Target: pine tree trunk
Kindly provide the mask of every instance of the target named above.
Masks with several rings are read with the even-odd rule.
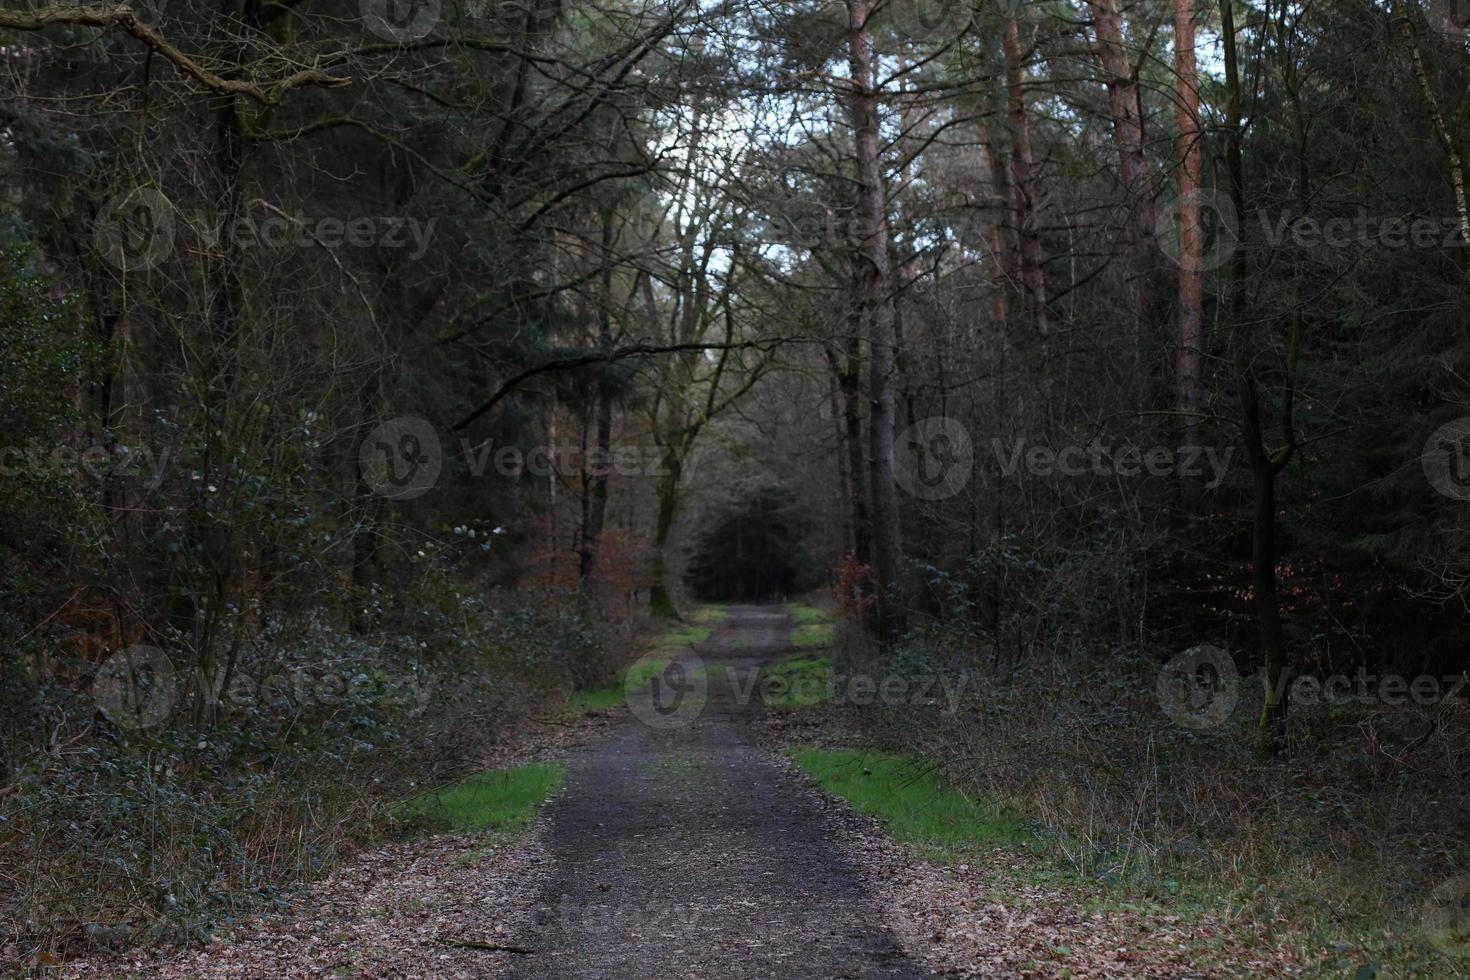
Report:
[[[584,596],[588,593],[596,570],[600,541],[604,526],[608,496],[608,480],[612,407],[612,397],[606,382],[599,380],[596,387],[594,468],[587,472],[587,454],[583,453],[585,508],[579,559],[579,583]],[[611,318],[612,284],[613,209],[605,207],[602,219],[601,247],[603,256],[601,272],[600,307],[598,314],[598,343],[605,351],[612,348]]]
[[[1203,232],[1201,214],[1202,149],[1198,115],[1198,78],[1195,54],[1194,0],[1175,0],[1175,70],[1178,81],[1179,231],[1179,316],[1176,361],[1176,407],[1181,419],[1181,445],[1187,449],[1199,446],[1199,415],[1202,399],[1203,291]],[[1180,510],[1186,528],[1198,515],[1200,489],[1196,480],[1180,477],[1178,485]]]
[[[681,477],[681,455],[677,450],[667,449],[663,456],[657,493],[657,512],[654,535],[650,593],[650,612],[657,619],[677,619],[677,613],[667,581],[666,551],[677,511],[679,482]]]
[[[867,27],[867,0],[848,0],[849,23],[848,49],[859,190],[858,202],[865,297],[870,329],[870,380],[869,461],[873,516],[873,565],[876,578],[879,640],[886,645],[896,639],[903,629],[901,571],[903,560],[894,469],[895,361],[894,336],[894,311],[891,294],[885,195],[879,151],[879,123],[873,73],[873,57]]]
[[[1117,0],[1089,0],[1094,16],[1099,58],[1108,95],[1113,139],[1119,158],[1119,174],[1127,205],[1131,274],[1136,313],[1135,362],[1136,382],[1141,394],[1140,407],[1154,407],[1146,393],[1154,387],[1145,375],[1149,351],[1165,331],[1167,317],[1164,284],[1159,281],[1159,253],[1157,237],[1157,216],[1150,185],[1148,167],[1143,144],[1144,136],[1139,83],[1124,47],[1122,21]]]
[[[1017,223],[1022,288],[1027,315],[1038,340],[1043,361],[1048,356],[1050,328],[1047,309],[1047,294],[1040,232],[1034,158],[1025,103],[1023,53],[1021,48],[1019,23],[1011,16],[1005,26],[1002,45],[1005,62],[1008,116],[1011,129],[1011,161]]]

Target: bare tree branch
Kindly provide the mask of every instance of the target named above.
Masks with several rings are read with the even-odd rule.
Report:
[[[289,76],[262,86],[252,82],[224,78],[208,70],[140,21],[133,10],[126,6],[77,6],[73,7],[49,7],[33,11],[0,10],[0,27],[23,31],[38,31],[55,24],[77,25],[103,28],[117,26],[136,38],[202,84],[220,94],[245,95],[264,105],[275,105],[290,89],[312,85],[331,88],[351,84],[351,79],[331,75],[318,69],[302,69]]]

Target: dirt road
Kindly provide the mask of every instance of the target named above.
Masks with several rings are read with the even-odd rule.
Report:
[[[932,977],[905,958],[885,931],[857,872],[830,842],[828,817],[791,784],[793,777],[751,741],[750,720],[759,707],[752,683],[760,665],[784,652],[789,620],[778,608],[734,607],[710,639],[661,675],[606,736],[581,748],[568,760],[568,785],[545,814],[552,873],[539,898],[535,926],[515,941],[536,952],[517,958],[508,976],[531,978],[653,978]]]

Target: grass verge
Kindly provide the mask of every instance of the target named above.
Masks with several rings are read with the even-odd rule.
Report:
[[[712,627],[708,625],[685,624],[667,630],[660,638],[656,644],[656,649],[663,649],[679,647],[691,647],[697,644],[708,640],[712,632]]]
[[[1035,818],[1037,861],[1024,862],[1028,872],[1058,875],[1068,891],[1093,893],[1104,906],[1156,901],[1181,914],[1200,909],[1254,924],[1291,949],[1310,977],[1470,977],[1470,928],[1464,915],[1446,937],[1429,907],[1440,894],[1454,895],[1457,909],[1470,908],[1470,855],[1461,823],[1466,804],[1464,773],[1470,737],[1470,711],[1441,708],[1431,726],[1426,707],[1387,704],[1294,706],[1289,750],[1265,760],[1255,750],[1257,702],[1244,679],[1234,714],[1206,732],[1172,722],[1157,696],[1157,665],[1123,658],[1057,659],[992,676],[983,673],[954,714],[876,705],[848,722],[876,744],[917,757],[952,760],[955,786]],[[902,652],[920,670],[955,657],[953,646],[913,644]]]
[[[828,701],[830,693],[831,664],[827,658],[795,656],[789,657],[766,668],[761,687],[763,703],[768,707],[788,708],[809,706]]]
[[[482,773],[407,801],[401,808],[405,815],[416,817],[435,829],[446,831],[488,832],[516,836],[524,832],[543,801],[563,785],[566,770],[558,762]]]
[[[786,752],[798,767],[815,779],[824,791],[847,800],[856,810],[879,817],[896,840],[915,846],[927,859],[952,862],[968,852],[1000,846],[1016,847],[1025,846],[1030,836],[1020,822],[999,807],[987,805],[955,790],[914,759],[898,753],[854,750],[829,750],[792,746]]]
[[[628,691],[640,688],[669,663],[671,656],[643,657],[623,670],[618,681],[612,684],[577,691],[568,700],[567,711],[578,715],[611,710],[623,702]],[[677,626],[662,633],[652,649],[672,655],[709,639],[715,627],[725,618],[726,610],[724,606],[704,606],[694,614],[694,623]]]
[[[785,608],[791,620],[792,630],[789,641],[789,647],[799,650],[830,648],[834,642],[835,628],[829,612],[820,608],[799,603],[786,603]]]
[[[712,627],[717,626],[724,622],[728,612],[727,607],[720,605],[706,605],[697,610],[692,617],[693,622],[698,625]]]

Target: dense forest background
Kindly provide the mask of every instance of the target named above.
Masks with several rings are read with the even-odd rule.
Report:
[[[617,644],[695,598],[761,599],[832,588],[851,656],[970,666],[1099,710],[1153,697],[1152,668],[1183,650],[1226,650],[1242,678],[1238,724],[1209,771],[1249,773],[1202,815],[1207,790],[1150,783],[1157,827],[1228,824],[1227,797],[1261,817],[1297,759],[1333,754],[1310,778],[1324,825],[1341,802],[1367,839],[1407,797],[1455,800],[1421,812],[1384,903],[1409,904],[1463,860],[1463,698],[1449,694],[1470,650],[1470,226],[1465,170],[1470,71],[1466,10],[1450,1],[795,0],[361,0],[104,1],[0,8],[4,80],[0,111],[0,420],[0,741],[5,761],[7,914],[27,943],[102,944],[88,918],[55,913],[82,865],[95,902],[150,910],[128,920],[167,938],[203,935],[239,897],[221,878],[261,889],[321,866],[382,814],[347,804],[456,770],[549,697],[609,678]],[[1440,679],[1411,715],[1297,713],[1292,679],[1363,672]],[[1156,753],[1157,728],[1109,713],[1028,743],[977,780],[1040,794],[1038,763],[1105,736],[1131,764]],[[123,650],[152,658],[145,686],[98,713],[93,689]],[[1096,815],[1137,796],[1138,782],[1116,770],[1067,805]],[[327,821],[337,829],[299,847],[268,846],[284,827]],[[923,731],[936,756],[964,757],[956,732]],[[128,836],[146,811],[155,848]]]

